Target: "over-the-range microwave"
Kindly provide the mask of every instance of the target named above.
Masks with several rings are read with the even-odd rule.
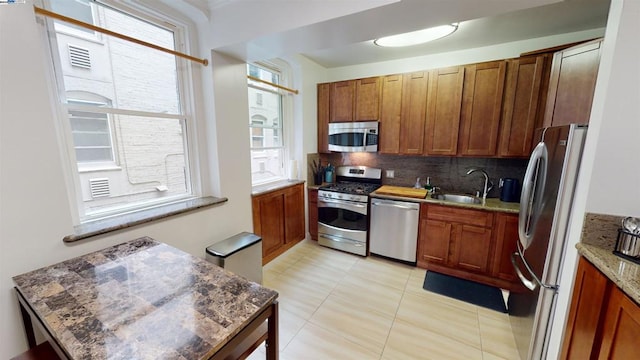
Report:
[[[378,121],[365,121],[363,122],[347,122],[329,123],[328,136],[328,150],[339,152],[378,152]]]

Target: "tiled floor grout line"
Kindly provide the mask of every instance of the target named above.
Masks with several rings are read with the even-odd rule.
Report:
[[[350,332],[344,334],[334,332],[333,328],[327,328],[328,324],[323,322],[317,323],[310,321],[327,304],[327,300],[332,296],[345,300],[342,289],[338,295],[337,289],[343,284],[348,287],[353,278],[346,282],[347,277],[352,276],[359,281],[372,281],[376,286],[381,285],[399,292],[399,298],[392,316],[388,316],[391,322],[386,334],[380,332],[379,335],[385,336],[383,345],[377,357],[371,357],[383,360],[385,352],[389,351],[390,340],[394,326],[400,322],[413,326],[413,324],[400,321],[398,317],[403,303],[409,294],[413,297],[421,297],[413,285],[418,285],[417,276],[423,276],[424,272],[418,271],[414,268],[409,268],[402,286],[395,274],[402,272],[394,268],[396,263],[383,259],[379,262],[376,258],[358,258],[354,261],[340,255],[334,256],[333,250],[323,248],[312,242],[302,245],[306,248],[300,248],[294,253],[289,254],[290,257],[282,259],[286,266],[277,263],[278,259],[274,259],[272,267],[276,267],[282,271],[271,270],[272,279],[278,279],[284,283],[288,281],[288,277],[295,275],[296,264],[305,269],[301,277],[296,277],[296,281],[305,276],[309,271],[313,273],[316,263],[318,271],[330,269],[333,264],[340,270],[339,275],[333,276],[322,276],[323,288],[328,290],[320,302],[306,319],[301,318],[295,313],[290,313],[304,321],[295,320],[301,325],[294,331],[290,331],[291,336],[286,344],[281,344],[281,354],[285,352],[301,333],[303,329],[313,326],[332,333],[339,337],[345,342],[357,347],[372,350],[359,340],[355,341],[347,336]],[[477,306],[471,310],[460,306],[460,310],[469,311],[474,314],[479,336],[479,348],[437,330],[435,334],[474,348],[479,351],[480,359],[495,359],[499,357],[498,353],[494,353],[492,345],[485,352],[486,344],[483,340],[480,312]],[[372,268],[371,277],[379,270],[386,276],[391,275],[395,280],[391,283],[380,281],[366,275]],[[425,298],[425,305],[432,301],[436,301],[440,303],[449,303],[437,297],[432,298],[429,296]],[[378,354],[377,350],[370,355]],[[285,354],[284,359],[290,360]],[[387,310],[385,314],[392,315]],[[270,268],[267,264],[266,271]],[[393,306],[387,309],[392,310]]]

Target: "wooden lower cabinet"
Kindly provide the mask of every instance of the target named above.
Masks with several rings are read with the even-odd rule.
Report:
[[[633,359],[638,358],[638,349],[637,344],[640,337],[640,307],[586,259],[580,258],[575,280],[570,309],[563,341],[561,359]]]
[[[602,336],[602,343],[598,358],[605,359],[621,360],[639,358],[638,341],[640,338],[640,307],[617,287],[613,287],[604,320]]]
[[[295,185],[252,197],[253,228],[253,232],[262,238],[262,251],[263,265],[267,263],[283,253],[297,243],[305,238],[304,195],[304,189],[303,184],[297,184]]]
[[[519,241],[518,226],[519,219],[518,214],[502,213],[497,213],[494,225],[495,247],[495,252],[500,255],[495,257],[492,266],[491,275],[499,279],[504,280],[517,284],[519,283],[511,262],[511,256],[517,249],[517,242]]]
[[[521,287],[511,267],[510,257],[516,245],[517,238],[512,238],[514,232],[517,237],[517,214],[513,214],[469,209],[459,207],[428,204],[421,204],[417,265],[423,268],[511,290]]]
[[[308,213],[309,231],[311,239],[317,241],[318,237],[318,207],[317,209],[318,189],[308,189]]]
[[[561,359],[589,359],[598,343],[596,341],[596,334],[601,312],[609,284],[607,278],[585,259],[580,258],[576,275],[569,314],[562,349]]]

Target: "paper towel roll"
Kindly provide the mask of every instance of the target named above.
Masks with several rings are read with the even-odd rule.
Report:
[[[291,180],[296,180],[298,177],[298,167],[297,160],[290,160],[289,163],[288,178]]]

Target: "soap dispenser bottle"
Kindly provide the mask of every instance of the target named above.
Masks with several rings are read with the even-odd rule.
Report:
[[[416,182],[414,186],[414,188],[418,189],[421,188],[422,188],[422,186],[420,182],[420,178],[418,177],[416,180]]]
[[[424,187],[427,191],[427,193],[431,193],[433,188],[431,184],[431,180],[430,177],[427,177],[427,179],[426,183]]]

